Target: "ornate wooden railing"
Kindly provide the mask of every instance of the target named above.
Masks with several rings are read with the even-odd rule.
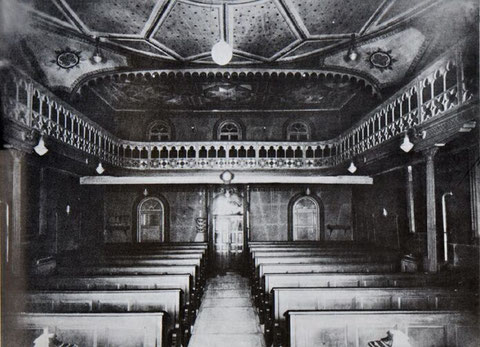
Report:
[[[395,137],[444,114],[454,108],[464,104],[472,99],[473,95],[466,90],[461,47],[457,47],[436,61],[406,86],[364,117],[358,123],[342,134],[336,139],[338,158],[337,163],[354,157]]]
[[[119,139],[59,99],[46,89],[19,71],[11,70],[4,76],[2,86],[4,105],[4,113],[9,120],[32,131],[37,132],[96,157],[100,160],[122,168],[147,170],[190,169],[310,169],[334,167],[403,133],[412,128],[420,126],[471,100],[472,96],[465,88],[461,49],[457,47],[439,59],[405,87],[364,117],[354,126],[333,140],[317,142],[254,142],[244,141],[222,142],[218,141],[204,142],[133,142]]]

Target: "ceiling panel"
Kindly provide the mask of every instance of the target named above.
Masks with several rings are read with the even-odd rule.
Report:
[[[92,31],[115,34],[130,35],[140,35],[158,1],[159,0],[80,0],[64,0],[79,19]]]
[[[33,0],[32,4],[34,9],[38,10],[39,12],[47,15],[56,19],[60,21],[65,25],[69,26],[73,26],[72,22],[65,15],[58,6],[57,6],[50,0]]]
[[[246,53],[265,58],[269,58],[277,54],[288,46],[296,42],[299,38],[298,33],[294,30],[288,17],[279,7],[277,1],[270,0],[264,1],[232,6],[229,7],[230,36],[234,49],[242,51]]]
[[[223,21],[221,6],[209,6],[180,1],[178,1],[162,20],[152,36],[152,39],[162,44],[184,58],[210,52],[212,46],[222,38],[222,28],[220,23]]]
[[[381,87],[400,82],[411,67],[424,52],[426,40],[424,35],[418,30],[410,27],[408,30],[393,32],[379,39],[373,39],[356,47],[360,57],[355,61],[349,61],[344,59],[346,52],[342,52],[326,57],[324,61],[326,66],[341,66],[356,71],[365,71],[374,78]]]
[[[285,0],[297,13],[310,34],[311,35],[319,36],[340,34],[357,33],[360,31],[384,0],[371,0],[367,1],[349,0],[311,0],[307,1],[303,0]]]

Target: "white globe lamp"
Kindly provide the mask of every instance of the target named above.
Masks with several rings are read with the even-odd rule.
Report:
[[[228,64],[231,60],[233,56],[233,50],[231,46],[226,42],[222,40],[215,44],[212,48],[211,54],[213,61],[217,64],[222,66]]]

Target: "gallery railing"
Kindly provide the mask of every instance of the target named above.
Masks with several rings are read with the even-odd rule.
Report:
[[[100,160],[122,168],[149,170],[188,169],[307,169],[334,167],[407,131],[440,116],[453,109],[469,102],[474,97],[466,90],[461,51],[458,47],[439,59],[405,87],[364,117],[354,126],[336,138],[328,141],[312,142],[264,142],[242,141],[223,142],[219,141],[207,142],[136,142],[121,140],[71,107],[40,85],[19,71],[11,70],[2,80],[4,113],[8,119],[28,130],[41,134],[94,156]]]

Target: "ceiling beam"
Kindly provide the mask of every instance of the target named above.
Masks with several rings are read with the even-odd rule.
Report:
[[[85,185],[105,185],[128,184],[156,184],[160,185],[167,184],[224,184],[218,172],[204,173],[199,174],[189,173],[171,175],[173,174],[160,174],[153,176],[85,176],[80,178],[80,184]],[[282,175],[276,176],[268,173],[251,175],[253,174],[247,172],[243,173],[235,173],[230,183],[233,184],[332,184],[360,184],[364,185],[369,184],[373,184],[373,179],[368,176],[321,176],[299,175]]]

